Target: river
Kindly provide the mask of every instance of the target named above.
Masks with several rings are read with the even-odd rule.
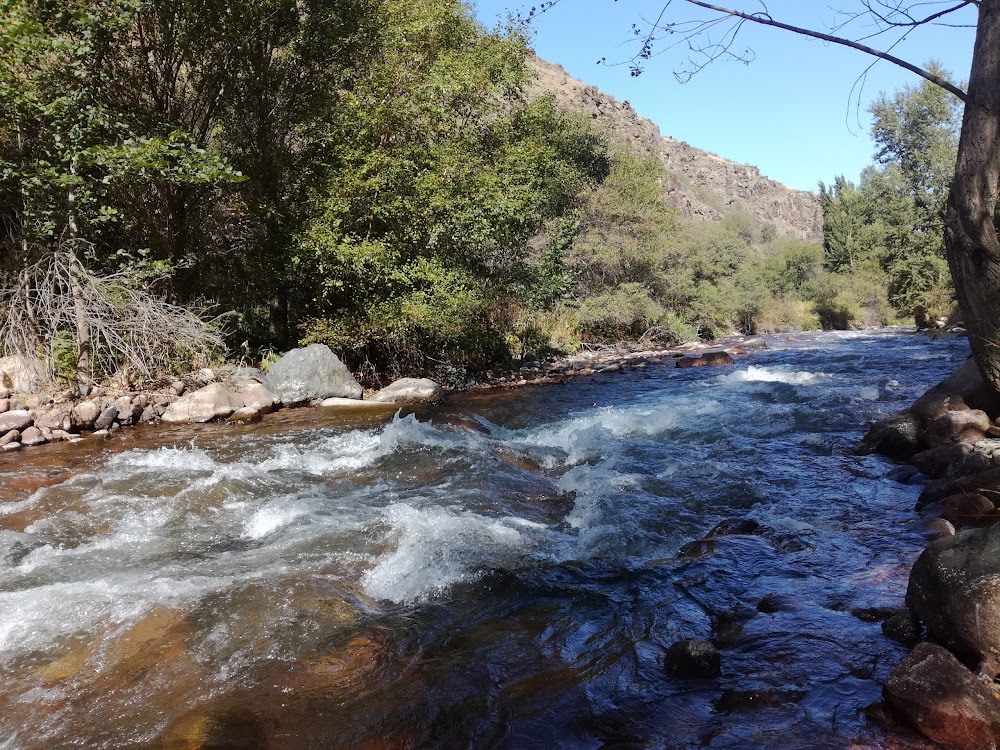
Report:
[[[881,683],[905,652],[858,610],[901,606],[909,566],[924,544],[925,522],[911,510],[919,488],[891,480],[889,462],[851,453],[870,422],[900,409],[962,362],[968,343],[898,331],[807,334],[740,358],[736,367],[690,369],[656,366],[543,387],[455,395],[443,406],[345,419],[315,409],[283,412],[256,426],[123,431],[114,441],[49,446],[0,461],[0,749],[63,748],[363,748],[781,749],[929,747],[916,736],[869,719],[863,709],[879,700]],[[711,639],[723,653],[721,678],[678,681],[663,669],[664,652],[678,638]],[[725,519],[752,519],[757,529],[696,542]]]

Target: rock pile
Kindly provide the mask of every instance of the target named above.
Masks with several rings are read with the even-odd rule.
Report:
[[[886,702],[934,742],[959,750],[1000,747],[1000,695],[994,681],[1000,674],[1000,525],[1000,438],[1000,397],[985,385],[972,359],[902,412],[873,426],[857,450],[860,454],[878,453],[909,462],[916,471],[930,479],[918,501],[918,509],[932,518],[931,543],[918,558],[911,572],[906,597],[908,615],[885,632],[908,632],[904,641],[925,637],[892,673],[883,690]],[[893,475],[908,483],[920,476],[898,470]]]

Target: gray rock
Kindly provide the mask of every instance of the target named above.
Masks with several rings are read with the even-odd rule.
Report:
[[[262,418],[261,412],[251,407],[244,406],[237,410],[229,417],[229,421],[236,422],[259,422]]]
[[[426,378],[402,378],[382,389],[369,400],[384,403],[423,403],[436,401],[441,398],[443,391],[442,387],[434,381]]]
[[[947,445],[957,443],[976,443],[984,439],[992,423],[987,413],[980,410],[967,409],[949,411],[942,415],[928,420],[926,427],[926,434],[928,442],[932,445]]]
[[[268,373],[266,385],[284,405],[293,405],[335,397],[359,399],[363,397],[363,389],[340,359],[326,346],[320,344],[313,344],[306,347],[292,350],[275,362]]]
[[[152,405],[145,407],[138,420],[146,423],[155,421],[158,416],[156,407]]]
[[[699,640],[681,640],[671,645],[665,657],[665,667],[672,676],[680,678],[706,678],[721,676],[721,657],[719,652],[710,642]]]
[[[15,451],[20,450],[22,446],[20,442],[15,441],[4,444],[0,446],[0,450],[7,452]]]
[[[931,740],[954,750],[984,750],[997,747],[1000,742],[1000,702],[982,682],[952,655],[939,646],[929,643],[920,643],[892,672],[883,689],[885,699],[895,711],[903,716]]]
[[[12,430],[0,436],[0,446],[6,445],[6,444],[14,442],[19,442],[20,438],[20,432],[17,430]]]
[[[218,419],[225,419],[243,406],[243,399],[220,383],[214,383],[187,394],[171,404],[162,415],[162,420],[169,423],[202,423]]]
[[[73,407],[70,415],[71,421],[71,429],[77,431],[91,429],[103,410],[100,402],[96,400],[88,400],[80,403]]]
[[[22,431],[20,441],[22,445],[29,447],[45,444],[48,441],[39,428],[32,426]]]
[[[918,558],[911,571],[906,596],[906,604],[915,617],[925,624],[930,635],[963,659],[978,663],[990,678],[1000,674],[1000,526],[960,532],[931,543]]]
[[[16,356],[0,357],[0,385],[6,389],[17,393],[28,394],[38,393],[41,386],[43,369],[39,362]]]
[[[9,399],[11,395],[11,391],[6,387],[0,386],[0,399]]]
[[[922,432],[918,419],[910,413],[893,416],[874,423],[855,451],[859,455],[877,454],[900,460],[906,460],[923,449],[920,437]]]
[[[114,405],[108,405],[103,409],[94,423],[95,430],[98,431],[109,429],[118,416],[118,408]]]
[[[14,430],[23,430],[33,424],[33,419],[30,413],[26,410],[13,410],[0,414],[0,433],[5,433]]]
[[[52,430],[62,430],[68,432],[71,428],[71,408],[65,407],[58,407],[40,413],[35,416],[34,423],[36,427]]]
[[[0,399],[0,413],[6,412],[10,410],[11,403],[9,398]]]
[[[243,407],[250,409],[261,415],[271,413],[275,408],[275,396],[262,384],[254,380],[242,380],[233,384],[232,388],[235,393],[241,397]]]
[[[241,367],[233,370],[230,375],[231,379],[236,380],[253,380],[262,384],[266,383],[266,376],[263,371],[257,368],[249,367]]]

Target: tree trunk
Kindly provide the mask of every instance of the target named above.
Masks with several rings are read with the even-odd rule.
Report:
[[[78,356],[76,367],[77,385],[79,392],[83,395],[87,395],[91,381],[90,373],[91,367],[90,359],[91,349],[91,333],[83,290],[78,280],[74,278],[71,291],[73,300],[76,326],[76,340]]]
[[[945,240],[949,264],[974,357],[987,382],[1000,392],[1000,246],[994,221],[994,213],[1000,181],[1000,0],[981,0],[975,46],[954,179],[949,196],[945,219]]]

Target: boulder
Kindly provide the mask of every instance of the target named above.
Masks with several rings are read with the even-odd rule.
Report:
[[[670,645],[665,657],[665,666],[668,673],[672,676],[683,679],[716,677],[721,675],[721,656],[719,652],[711,643],[701,640],[682,640]]]
[[[994,506],[991,500],[980,494],[972,493],[963,493],[950,496],[941,501],[941,517],[950,522],[957,527],[965,527],[979,525],[989,520],[994,514]]]
[[[229,421],[234,422],[242,422],[253,423],[261,421],[263,413],[251,407],[244,406],[238,409],[229,417]]]
[[[688,356],[680,358],[676,362],[676,367],[683,368],[710,366],[730,365],[735,364],[735,360],[727,352],[707,352],[697,356]]]
[[[259,415],[271,413],[275,408],[275,395],[257,380],[244,379],[234,383],[232,389],[242,400],[242,406],[253,411]]]
[[[266,385],[284,405],[293,405],[335,397],[362,399],[363,389],[348,369],[326,345],[313,344],[306,347],[292,350],[276,361],[269,371]]]
[[[118,417],[118,408],[112,404],[104,407],[94,423],[95,430],[98,431],[109,429]]]
[[[43,369],[40,363],[20,356],[8,356],[0,358],[0,386],[15,393],[30,394],[38,393],[41,387]]]
[[[0,399],[0,413],[6,412],[10,410],[11,403],[9,398]]]
[[[3,444],[4,445],[0,446],[0,450],[6,452],[10,452],[20,450],[22,446],[21,442],[14,441]]]
[[[918,558],[911,571],[906,596],[906,604],[915,617],[926,625],[929,635],[963,659],[980,665],[980,669],[991,678],[1000,673],[1000,527],[995,526],[961,532],[932,542]]]
[[[891,673],[883,689],[883,695],[892,708],[910,722],[931,740],[954,750],[984,750],[997,747],[1000,742],[1000,702],[984,684],[952,655],[939,646],[925,642],[917,645],[913,650]]]
[[[913,404],[912,411],[919,419],[933,419],[952,409],[960,408],[958,400],[951,397],[960,396],[962,405],[974,410],[982,410],[989,414],[1000,415],[1000,396],[986,385],[974,361],[970,359],[939,384],[930,389]]]
[[[921,438],[921,429],[918,419],[910,413],[903,413],[874,423],[855,451],[859,455],[877,454],[900,460],[907,460],[922,449]]]
[[[71,428],[71,409],[67,407],[57,407],[50,410],[41,412],[35,416],[34,423],[36,427],[52,430],[60,430],[68,432]]]
[[[989,415],[984,411],[968,409],[949,411],[937,417],[928,420],[926,426],[926,439],[930,445],[946,445],[958,443],[976,443],[986,438],[988,431],[992,425]]]
[[[102,412],[102,406],[100,402],[96,400],[88,400],[80,403],[73,407],[70,414],[71,422],[71,429],[77,431],[91,429]]]
[[[22,431],[33,424],[33,419],[30,413],[26,410],[13,410],[0,414],[0,434],[15,430]]]
[[[162,420],[169,423],[203,423],[218,419],[225,419],[244,406],[242,397],[229,390],[221,383],[213,383],[187,394],[171,404],[162,415]]]
[[[31,426],[21,432],[20,443],[25,446],[30,447],[44,444],[48,441],[39,428]]]
[[[436,401],[440,399],[443,392],[442,387],[434,381],[426,378],[402,378],[383,388],[369,400],[382,403],[423,403]]]
[[[0,436],[0,446],[6,445],[9,443],[17,443],[20,439],[20,432],[17,430],[12,430],[1,435]]]

